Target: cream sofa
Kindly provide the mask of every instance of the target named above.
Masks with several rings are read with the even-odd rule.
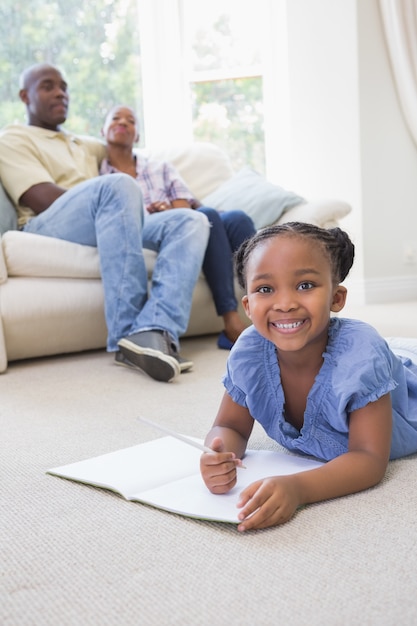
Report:
[[[0,372],[5,372],[9,361],[49,355],[104,348],[106,344],[106,328],[103,310],[103,293],[96,249],[60,240],[16,231],[14,208],[1,188],[0,193],[0,223],[2,232],[0,250]],[[234,174],[227,156],[213,144],[197,142],[185,147],[151,154],[151,157],[172,161],[197,198],[203,199],[232,179]],[[334,200],[301,202],[284,212],[278,221],[305,221],[328,227],[335,225],[352,209],[347,203]],[[191,316],[186,336],[191,336],[216,333],[222,329],[222,320],[217,316],[207,283],[201,273],[194,291]],[[154,252],[145,250],[150,280],[156,256]],[[245,209],[243,197],[238,208]]]

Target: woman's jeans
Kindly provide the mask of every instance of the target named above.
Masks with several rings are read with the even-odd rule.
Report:
[[[212,293],[218,316],[237,309],[237,302],[234,291],[234,272],[233,255],[243,241],[255,234],[256,230],[252,219],[245,213],[239,210],[219,212],[212,208],[200,207],[197,211],[206,214],[211,226],[209,239],[203,263],[203,270],[208,284]]]
[[[145,216],[140,190],[134,179],[125,174],[110,174],[91,179],[72,188],[59,197],[47,210],[33,218],[25,226],[23,231],[57,238],[84,245],[94,246],[98,249],[105,300],[105,315],[108,332],[107,351],[117,351],[119,339],[140,331],[156,329],[167,330],[177,345],[179,336],[185,332],[188,324],[194,287],[200,272],[209,234],[209,223],[204,214],[187,209],[177,209]],[[153,249],[158,253],[152,276],[152,287],[148,297],[148,278],[142,247]]]

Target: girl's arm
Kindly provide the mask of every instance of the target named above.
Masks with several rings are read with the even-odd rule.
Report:
[[[263,528],[287,521],[301,504],[312,503],[349,494],[369,488],[377,484],[384,476],[389,459],[392,427],[392,410],[390,393],[350,414],[348,452],[316,469],[289,476],[267,478],[252,484],[242,492],[239,505],[242,509],[238,517],[243,521],[237,529],[241,530]]]
[[[349,428],[349,448],[347,453],[329,462],[320,468],[317,476],[305,477],[299,481],[300,496],[305,504],[357,492],[373,486],[380,482],[385,473],[390,454],[392,427],[392,411],[391,396],[388,394],[354,412],[350,415]]]
[[[200,468],[203,479],[207,487],[214,493],[227,493],[236,483],[236,467],[242,464],[240,460],[244,454],[248,440],[252,430],[254,422],[247,409],[234,402],[229,395],[225,392],[213,426],[206,437],[205,444],[213,449],[213,453],[203,453],[200,462]]]

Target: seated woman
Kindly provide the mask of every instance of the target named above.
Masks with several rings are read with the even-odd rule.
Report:
[[[105,174],[116,172],[124,172],[135,178],[142,192],[144,205],[149,214],[170,209],[188,207],[205,213],[211,224],[210,236],[203,263],[203,269],[207,282],[212,293],[217,313],[224,321],[224,329],[218,339],[218,347],[229,350],[246,326],[239,315],[238,306],[234,291],[233,254],[243,241],[255,234],[256,230],[251,218],[242,211],[238,210],[219,213],[214,209],[201,206],[200,202],[194,198],[174,167],[169,163],[152,161],[133,153],[133,147],[139,138],[136,113],[129,106],[117,105],[110,110],[106,117],[102,132],[107,144],[107,157],[102,163],[100,173]]]

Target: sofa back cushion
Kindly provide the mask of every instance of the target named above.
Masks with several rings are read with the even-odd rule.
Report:
[[[201,201],[206,196],[211,193],[220,185],[227,180],[234,174],[229,157],[222,149],[212,143],[204,142],[193,142],[190,144],[158,150],[144,151],[145,155],[152,160],[171,162],[179,173],[195,198]]]
[[[250,167],[245,166],[231,178],[222,184],[213,192],[202,199],[203,204],[221,211],[227,211],[239,209],[248,214],[252,219],[256,229],[260,229],[276,222],[286,210],[306,202],[304,198],[280,186],[271,183]]]

